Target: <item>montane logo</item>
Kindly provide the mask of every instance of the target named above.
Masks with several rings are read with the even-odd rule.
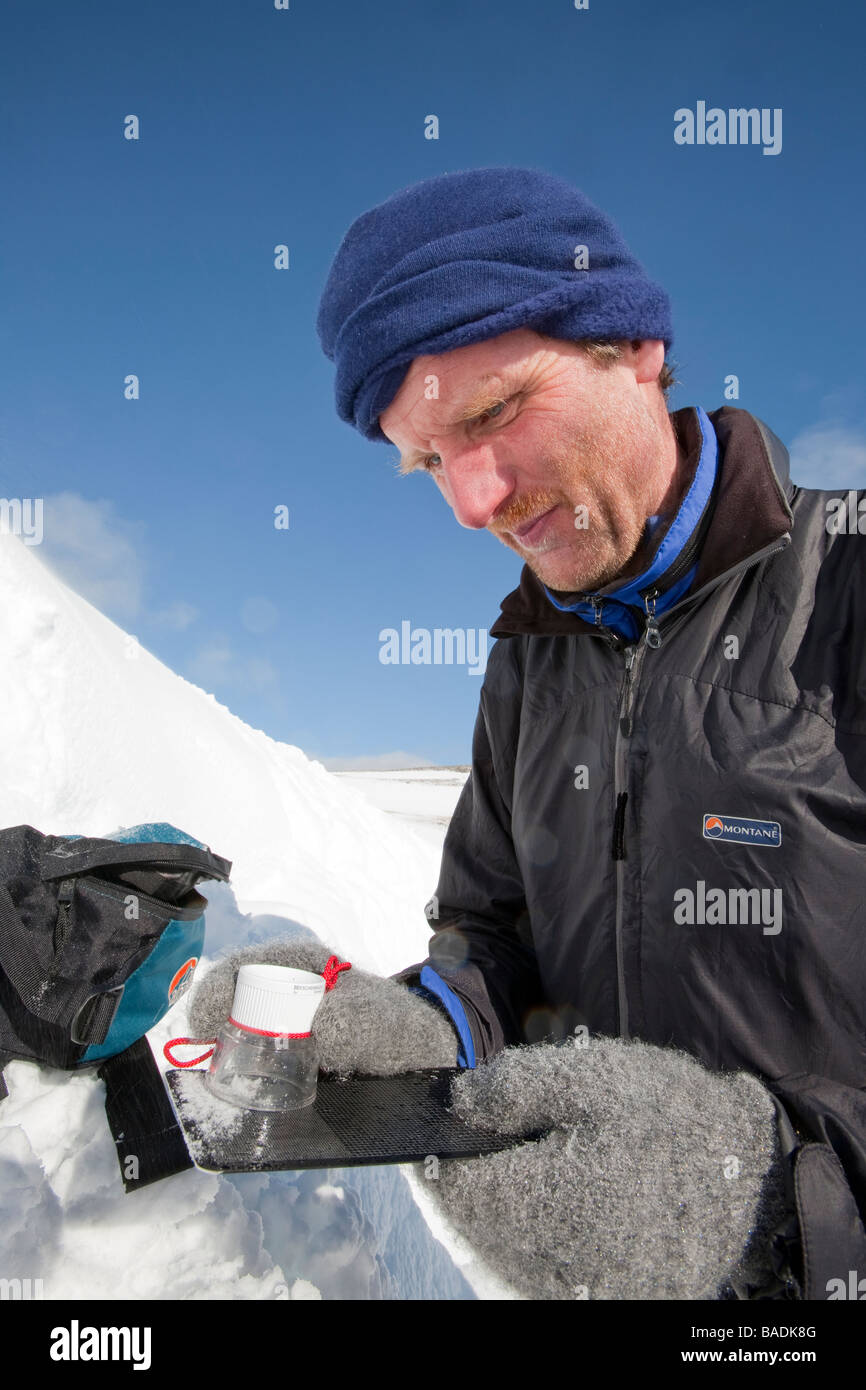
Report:
[[[709,839],[763,846],[778,847],[781,843],[781,823],[762,820],[733,817],[711,813],[705,813],[703,819],[703,836]]]

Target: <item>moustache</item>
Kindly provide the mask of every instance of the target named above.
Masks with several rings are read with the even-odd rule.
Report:
[[[562,501],[561,497],[546,491],[539,490],[523,494],[520,498],[510,501],[487,528],[495,534],[502,532],[513,532],[520,526],[544,513]]]

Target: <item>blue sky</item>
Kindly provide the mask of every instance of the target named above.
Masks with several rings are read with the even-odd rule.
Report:
[[[3,338],[2,494],[46,499],[43,559],[158,656],[251,723],[319,758],[376,758],[398,750],[438,763],[468,763],[480,681],[463,666],[381,665],[379,631],[387,627],[489,628],[519,577],[520,560],[488,534],[460,529],[429,477],[397,478],[392,447],[368,442],[335,416],[332,368],[314,332],[318,300],[339,241],[355,217],[399,188],[439,172],[496,164],[532,165],[569,178],[616,221],[632,251],[672,297],[678,386],[669,405],[720,407],[728,373],[740,377],[739,406],[756,412],[793,449],[795,480],[817,486],[866,486],[866,414],[862,230],[864,219],[862,65],[866,20],[854,3],[664,4],[593,0],[583,12],[565,0],[381,1],[317,0],[163,3],[129,6],[12,0],[6,8],[2,83],[7,309]],[[782,108],[782,150],[674,143],[674,110],[707,106]],[[273,247],[289,245],[290,269],[274,270]],[[140,400],[123,399],[126,374],[139,375]],[[140,139],[123,139],[126,115],[140,118]],[[427,114],[439,116],[439,140],[424,139]],[[289,508],[288,530],[273,528],[274,507]]]

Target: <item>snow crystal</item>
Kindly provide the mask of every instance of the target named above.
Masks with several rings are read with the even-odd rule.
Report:
[[[181,1072],[177,1078],[178,1091],[177,1096],[184,1128],[189,1123],[193,1123],[204,1141],[229,1138],[240,1129],[245,1113],[241,1108],[216,1096],[196,1077],[200,1075]]]

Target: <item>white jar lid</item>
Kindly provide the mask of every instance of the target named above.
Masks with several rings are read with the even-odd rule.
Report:
[[[325,990],[325,981],[322,974],[269,964],[248,964],[240,966],[230,1018],[238,1026],[269,1034],[308,1033]]]

